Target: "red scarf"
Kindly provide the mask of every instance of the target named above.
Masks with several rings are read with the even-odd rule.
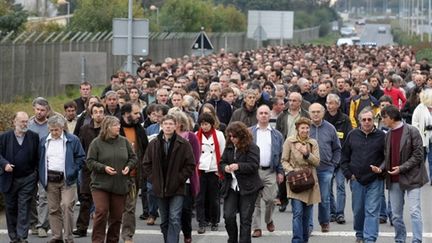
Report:
[[[219,144],[216,133],[216,130],[212,127],[210,131],[213,139],[214,143],[215,152],[217,165],[218,175],[220,179],[224,179],[223,173],[222,172],[220,168],[220,161],[221,157]],[[202,137],[206,135],[203,134],[202,128],[199,128],[198,133],[197,131],[197,136],[201,146],[202,146]]]

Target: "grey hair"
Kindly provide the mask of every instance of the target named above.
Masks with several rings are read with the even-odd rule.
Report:
[[[366,106],[366,107],[362,109],[359,113],[357,119],[358,117],[359,122],[360,121],[363,114],[370,112],[371,112],[373,116],[374,114],[374,112],[371,106]]]
[[[340,98],[337,94],[331,93],[327,95],[326,102],[335,101],[340,105],[341,103]]]
[[[48,127],[61,127],[63,130],[66,126],[66,120],[63,116],[59,115],[55,115],[49,118],[47,123]]]
[[[112,90],[108,91],[105,95],[106,99],[107,98],[111,96],[116,96],[117,100],[118,99],[118,95],[117,92],[116,92]]]
[[[43,97],[39,97],[35,98],[32,102],[32,106],[35,107],[37,105],[43,106],[47,108],[49,111],[50,109],[49,102]]]
[[[305,78],[300,78],[297,82],[299,86],[303,86],[306,82],[309,82],[309,80]]]
[[[168,93],[169,93],[167,89],[163,88],[161,88],[156,91],[156,96],[159,96],[162,91],[164,91]]]
[[[216,82],[212,82],[209,87],[211,90],[211,88],[216,86],[220,89],[218,90],[222,90],[222,87],[220,83]]]

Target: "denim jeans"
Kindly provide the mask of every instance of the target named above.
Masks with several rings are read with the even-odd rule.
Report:
[[[364,241],[365,242],[376,242],[378,236],[379,228],[379,215],[381,203],[381,195],[384,194],[384,180],[377,179],[364,186],[355,180],[350,180],[350,185],[352,193],[352,206],[354,221],[354,229],[356,233],[356,238]]]
[[[331,181],[331,185],[330,200],[331,215],[336,217],[340,216],[344,216],[344,212],[346,199],[345,186],[345,178],[341,169],[339,168],[335,170],[334,175]],[[336,200],[333,191],[333,182],[336,181]]]
[[[421,193],[421,188],[417,188],[409,190],[402,190],[399,185],[399,183],[391,183],[389,189],[389,194],[390,200],[392,204],[392,214],[393,224],[395,231],[395,242],[405,242],[407,237],[405,223],[404,225],[403,217],[404,197],[406,192],[408,201],[412,227],[413,235],[412,243],[422,242],[423,224],[422,220],[421,207],[421,201],[420,197]]]
[[[430,143],[429,146],[429,152],[427,153],[427,157],[429,165],[429,178],[432,186],[432,150],[431,152],[432,148],[432,143]],[[425,154],[426,156],[426,152],[425,150]]]
[[[305,203],[301,201],[296,199],[292,199],[291,201],[293,218],[292,223],[293,234],[292,243],[300,243],[307,242],[309,237],[309,223],[311,217],[312,219],[312,211],[313,205],[308,205]]]
[[[318,220],[320,224],[328,224],[330,221],[330,200],[331,180],[333,175],[333,171],[331,170],[327,170],[323,171],[318,171],[317,173],[319,184],[321,195],[321,203],[318,204]]]
[[[179,236],[181,228],[181,219],[184,197],[185,196],[179,195],[165,198],[158,198],[158,204],[161,217],[161,223],[160,227],[163,234],[164,240],[165,243],[179,243]]]
[[[158,200],[154,193],[152,188],[152,184],[149,182],[147,182],[147,190],[148,206],[148,210],[149,216],[156,218],[158,214]]]
[[[13,241],[24,240],[28,238],[30,212],[31,208],[30,208],[33,195],[37,181],[37,173],[35,172],[27,176],[20,178],[13,178],[11,187],[8,192],[3,194],[5,198],[6,218],[8,233],[9,237],[13,243]]]
[[[391,209],[391,205],[388,195],[387,198],[387,202],[386,200],[385,193],[383,193],[383,195],[381,197],[380,217],[380,219],[385,219],[386,221],[388,217],[391,223],[392,217]]]

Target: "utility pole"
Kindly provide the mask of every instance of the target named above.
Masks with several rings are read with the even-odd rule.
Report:
[[[133,7],[133,0],[129,0],[128,7],[128,31],[127,46],[128,44],[127,51],[127,71],[132,74],[133,73],[132,66],[133,59],[132,48],[133,40],[132,42],[132,37],[133,29],[132,31],[133,21],[133,15],[132,11]]]

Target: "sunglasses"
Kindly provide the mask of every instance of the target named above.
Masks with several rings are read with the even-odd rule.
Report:
[[[365,122],[367,121],[370,122],[374,119],[371,118],[363,118],[362,121]]]

